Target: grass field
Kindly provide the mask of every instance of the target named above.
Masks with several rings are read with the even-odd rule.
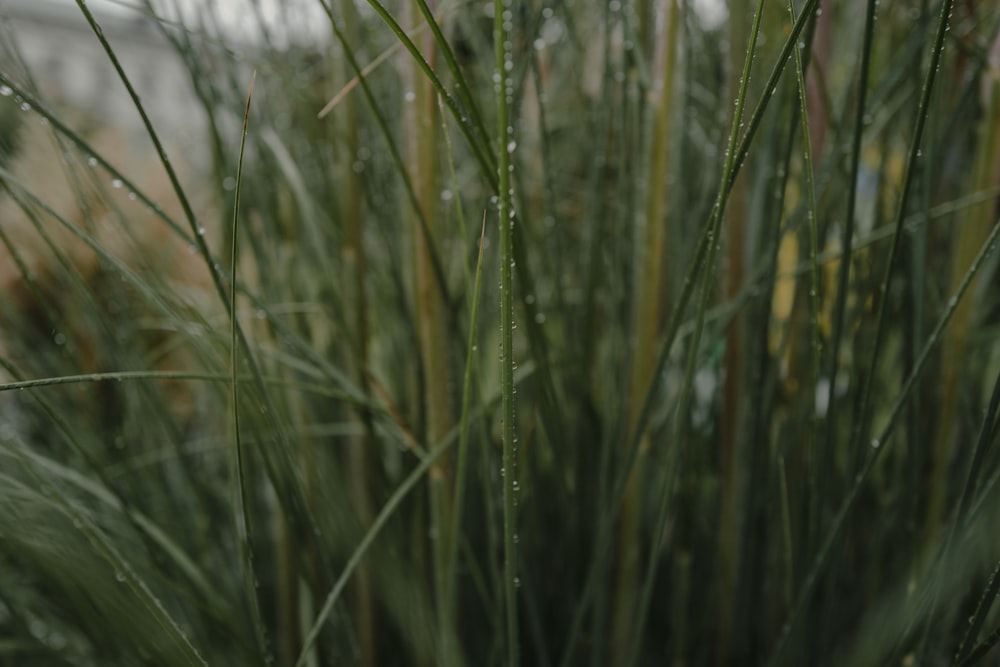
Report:
[[[997,434],[1000,399],[1000,303],[995,250],[1000,189],[1000,11],[993,3],[806,0],[712,3],[562,0],[312,2],[308,36],[295,39],[293,4],[203,2],[195,13],[170,0],[137,3],[171,47],[200,110],[193,152],[173,144],[100,25],[103,19],[80,0],[70,8],[115,69],[106,93],[133,107],[142,139],[125,150],[124,130],[59,102],[8,45],[0,77],[0,665],[673,665],[990,665],[1000,660],[1000,553]],[[5,22],[4,45],[16,44],[17,22]]]

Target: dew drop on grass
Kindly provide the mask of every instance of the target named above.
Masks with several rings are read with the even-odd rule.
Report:
[[[414,91],[410,90],[409,90],[405,92],[404,96],[404,100],[407,102],[412,102],[414,101],[416,96]]]
[[[124,186],[123,185],[123,181],[122,180],[118,178],[114,178],[111,182],[112,187],[118,189],[119,189]]]
[[[870,444],[873,449],[877,449],[879,448],[881,443],[880,442],[878,438],[873,438],[870,443]]]
[[[0,85],[0,96],[8,97],[12,95],[13,91],[9,86],[5,85]]]
[[[115,578],[117,582],[121,583],[125,582],[125,578],[124,574],[120,571],[116,571],[115,574]]]
[[[96,167],[98,164],[98,160],[93,156],[89,156],[87,159],[87,165],[91,167]]]

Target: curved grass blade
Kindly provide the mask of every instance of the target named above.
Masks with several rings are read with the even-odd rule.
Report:
[[[243,576],[246,600],[249,605],[260,655],[264,662],[270,663],[267,634],[261,613],[251,540],[252,536],[250,523],[247,512],[250,505],[244,473],[246,465],[241,437],[239,404],[238,321],[236,307],[236,279],[230,281],[230,303],[234,305],[230,312],[230,389],[232,396],[232,415],[233,437],[231,468],[233,489],[232,500],[236,523],[236,532],[239,542],[238,547],[244,567]],[[231,264],[233,276],[237,275],[238,263],[238,240],[240,205],[246,138],[256,73],[254,72],[250,83],[243,120],[240,148],[236,174],[231,255]]]

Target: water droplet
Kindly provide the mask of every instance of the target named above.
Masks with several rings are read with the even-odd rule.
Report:
[[[873,449],[877,449],[879,448],[881,443],[880,442],[878,438],[873,438],[870,443],[870,444]]]
[[[414,101],[416,96],[414,91],[410,90],[409,90],[405,92],[404,96],[404,100],[407,102],[412,102]]]
[[[111,182],[112,187],[118,189],[119,189],[124,186],[123,185],[123,181],[122,180],[118,178],[114,178]]]
[[[0,85],[0,96],[8,97],[12,95],[13,91],[9,86],[5,85]]]

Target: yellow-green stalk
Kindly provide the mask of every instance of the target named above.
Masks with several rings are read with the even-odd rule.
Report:
[[[669,198],[670,129],[676,57],[680,22],[676,2],[663,2],[664,17],[654,36],[654,64],[649,106],[652,122],[645,197],[644,224],[640,226],[636,244],[635,280],[636,284],[636,299],[633,311],[634,346],[632,350],[629,411],[628,416],[628,436],[623,442],[627,445],[635,437],[644,396],[652,390],[654,378],[652,361],[655,357],[661,330],[662,315],[668,292],[664,269],[668,223],[667,213]],[[648,438],[641,434],[640,446],[623,500],[619,538],[612,655],[625,656],[631,631],[639,569],[639,512],[644,480],[642,473],[649,445]]]

